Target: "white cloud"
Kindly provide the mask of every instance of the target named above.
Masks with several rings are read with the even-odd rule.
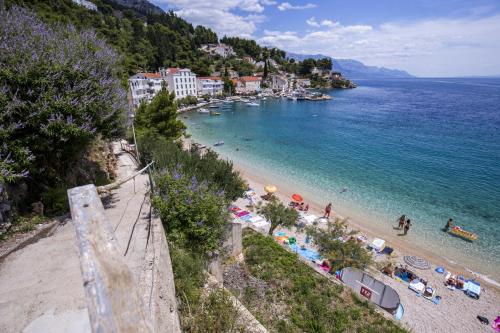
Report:
[[[260,1],[262,5],[268,5],[266,6],[275,5],[277,4],[277,1],[271,0],[262,0]]]
[[[339,23],[338,22],[334,22],[330,20],[322,20],[321,23],[322,26],[333,27],[339,25]]]
[[[498,36],[500,29],[500,15],[480,18],[472,17],[457,19],[436,19],[411,22],[389,22],[376,27],[365,25],[343,25],[325,20],[319,22],[312,17],[309,21],[325,27],[321,30],[302,34],[288,32],[284,33],[275,32],[265,34],[257,41],[263,44],[274,46],[290,51],[309,54],[316,54],[320,53],[338,58],[352,58],[374,65],[405,69],[412,73],[423,76],[436,76],[467,75],[472,74],[483,75],[500,74],[500,64],[496,56],[500,53],[500,40]]]
[[[164,5],[168,8],[173,9],[175,13],[182,17],[194,25],[202,25],[212,28],[219,36],[228,35],[236,35],[244,37],[251,37],[256,30],[257,24],[265,21],[265,16],[258,14],[263,12],[264,8],[259,0],[219,0],[215,1],[199,0],[151,0],[158,5]],[[236,10],[242,11],[250,13],[249,15],[243,15],[235,13]]]
[[[312,17],[307,20],[306,21],[307,24],[314,27],[319,27],[323,26],[328,27],[334,27],[339,25],[339,23],[338,22],[334,22],[330,20],[323,20],[320,22],[317,21],[315,17]]]
[[[312,17],[307,20],[306,21],[307,24],[314,27],[320,27],[320,24],[316,21],[315,17]]]
[[[293,5],[288,2],[284,2],[277,6],[277,8],[281,11],[292,10],[296,10],[309,9],[317,7],[317,5],[316,4],[308,3],[304,5]]]

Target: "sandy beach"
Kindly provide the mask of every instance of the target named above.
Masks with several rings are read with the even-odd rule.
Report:
[[[390,259],[397,264],[404,264],[403,256],[412,255],[427,259],[431,264],[431,270],[425,270],[413,269],[419,276],[427,280],[429,284],[436,290],[436,294],[442,297],[441,303],[437,305],[422,297],[417,297],[416,293],[408,289],[408,285],[384,275],[377,271],[369,271],[375,277],[393,288],[399,293],[405,312],[402,322],[405,326],[416,332],[432,332],[442,330],[452,332],[493,332],[491,325],[482,325],[475,316],[480,315],[492,321],[500,314],[500,288],[476,276],[458,263],[453,263],[408,241],[408,237],[398,236],[402,231],[396,230],[392,233],[383,233],[378,229],[370,227],[369,221],[363,221],[348,219],[349,228],[357,230],[368,237],[368,242],[375,238],[381,238],[386,241],[386,245],[396,249]],[[264,194],[264,185],[271,184],[278,186],[277,197],[285,203],[289,203],[292,193],[301,193],[299,188],[293,188],[293,179],[286,184],[282,182],[278,183],[271,177],[234,162],[235,167],[252,188],[259,196]],[[446,270],[458,275],[462,275],[466,278],[474,278],[482,284],[481,296],[479,300],[474,300],[458,290],[452,291],[444,286],[444,276],[433,271],[438,266],[443,266]],[[329,202],[327,197],[324,202],[312,201],[307,197],[303,199],[310,207],[309,212],[318,216],[323,216],[324,206]],[[305,235],[296,233],[294,228],[285,230],[286,234],[297,236],[299,243],[304,240]],[[333,203],[332,216],[343,218],[335,212],[335,203]],[[377,256],[376,261],[387,259]],[[245,201],[241,200],[238,204],[242,205]],[[184,142],[189,145],[191,140]]]

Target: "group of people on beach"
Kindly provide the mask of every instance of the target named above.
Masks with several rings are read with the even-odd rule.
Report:
[[[406,219],[406,215],[402,215],[398,220],[398,228],[399,230],[403,230],[403,235],[406,235],[412,225],[410,219]],[[454,226],[452,217],[451,219],[450,217],[442,231],[446,232]]]
[[[407,219],[405,215],[402,215],[398,220],[398,228],[401,230],[403,230],[403,235],[407,235],[408,232],[412,224],[410,219]]]
[[[291,203],[290,201],[290,206],[294,208],[299,211],[308,212],[309,210],[309,204],[305,204],[304,202],[298,203],[292,201]]]

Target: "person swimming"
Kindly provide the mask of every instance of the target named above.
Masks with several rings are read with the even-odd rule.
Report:
[[[398,219],[398,227],[399,229],[403,229],[406,219],[406,217],[407,216],[403,215]]]

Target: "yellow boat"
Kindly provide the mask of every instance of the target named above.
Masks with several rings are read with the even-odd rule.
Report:
[[[464,239],[466,240],[473,241],[477,240],[478,236],[475,234],[471,232],[464,230],[457,226],[454,227],[447,231],[453,235]]]

